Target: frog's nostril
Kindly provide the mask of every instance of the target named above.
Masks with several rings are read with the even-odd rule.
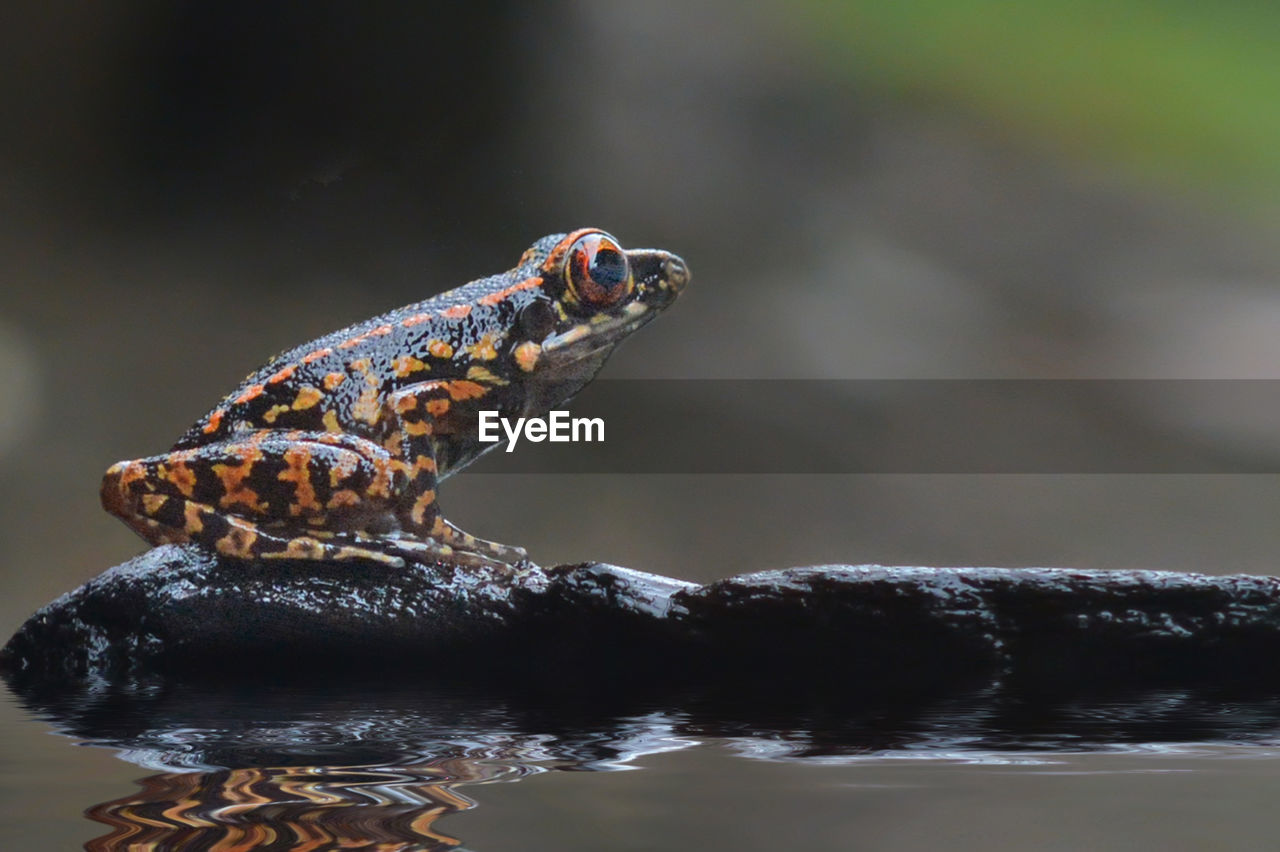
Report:
[[[679,256],[671,255],[666,260],[664,276],[674,290],[679,291],[689,282],[690,274],[687,265]]]

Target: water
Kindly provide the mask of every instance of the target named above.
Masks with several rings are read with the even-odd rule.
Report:
[[[298,848],[469,849],[907,849],[930,848],[1149,849],[1269,848],[1280,822],[1269,803],[1280,788],[1280,699],[1167,689],[1134,695],[1046,700],[985,689],[964,696],[826,705],[780,700],[763,710],[695,696],[663,707],[621,697],[481,693],[443,685],[348,684],[328,686],[168,686],[158,689],[0,702],[0,848],[9,849],[290,849]]]

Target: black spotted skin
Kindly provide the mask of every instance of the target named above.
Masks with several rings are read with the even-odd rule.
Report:
[[[530,247],[513,269],[366,320],[280,354],[258,370],[187,431],[167,454],[118,463],[108,470],[101,489],[104,506],[152,544],[194,542],[227,556],[242,558],[365,559],[401,566],[404,558],[513,564],[525,556],[521,549],[477,539],[453,527],[440,512],[436,494],[439,482],[497,445],[478,441],[478,410],[495,410],[507,418],[538,416],[567,401],[594,377],[616,346],[671,303],[689,280],[683,260],[662,250],[625,250],[606,232],[587,228],[543,238]]]

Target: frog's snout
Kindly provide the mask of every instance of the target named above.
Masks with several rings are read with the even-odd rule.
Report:
[[[677,255],[669,254],[666,259],[664,266],[664,277],[671,289],[677,293],[684,289],[691,277],[688,267],[684,260]]]
[[[654,249],[628,251],[628,253],[642,300],[651,306],[660,308],[668,306],[684,288],[690,280],[690,272],[685,262],[681,257],[666,251]]]

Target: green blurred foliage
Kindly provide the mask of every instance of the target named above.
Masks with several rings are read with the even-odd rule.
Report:
[[[1280,4],[1239,0],[1027,0],[907,0],[903,2],[810,2],[794,19],[840,69],[898,97],[925,98],[974,112],[1071,154],[1118,162],[1148,178],[1185,187],[1217,190],[1271,205],[1280,182]]]

